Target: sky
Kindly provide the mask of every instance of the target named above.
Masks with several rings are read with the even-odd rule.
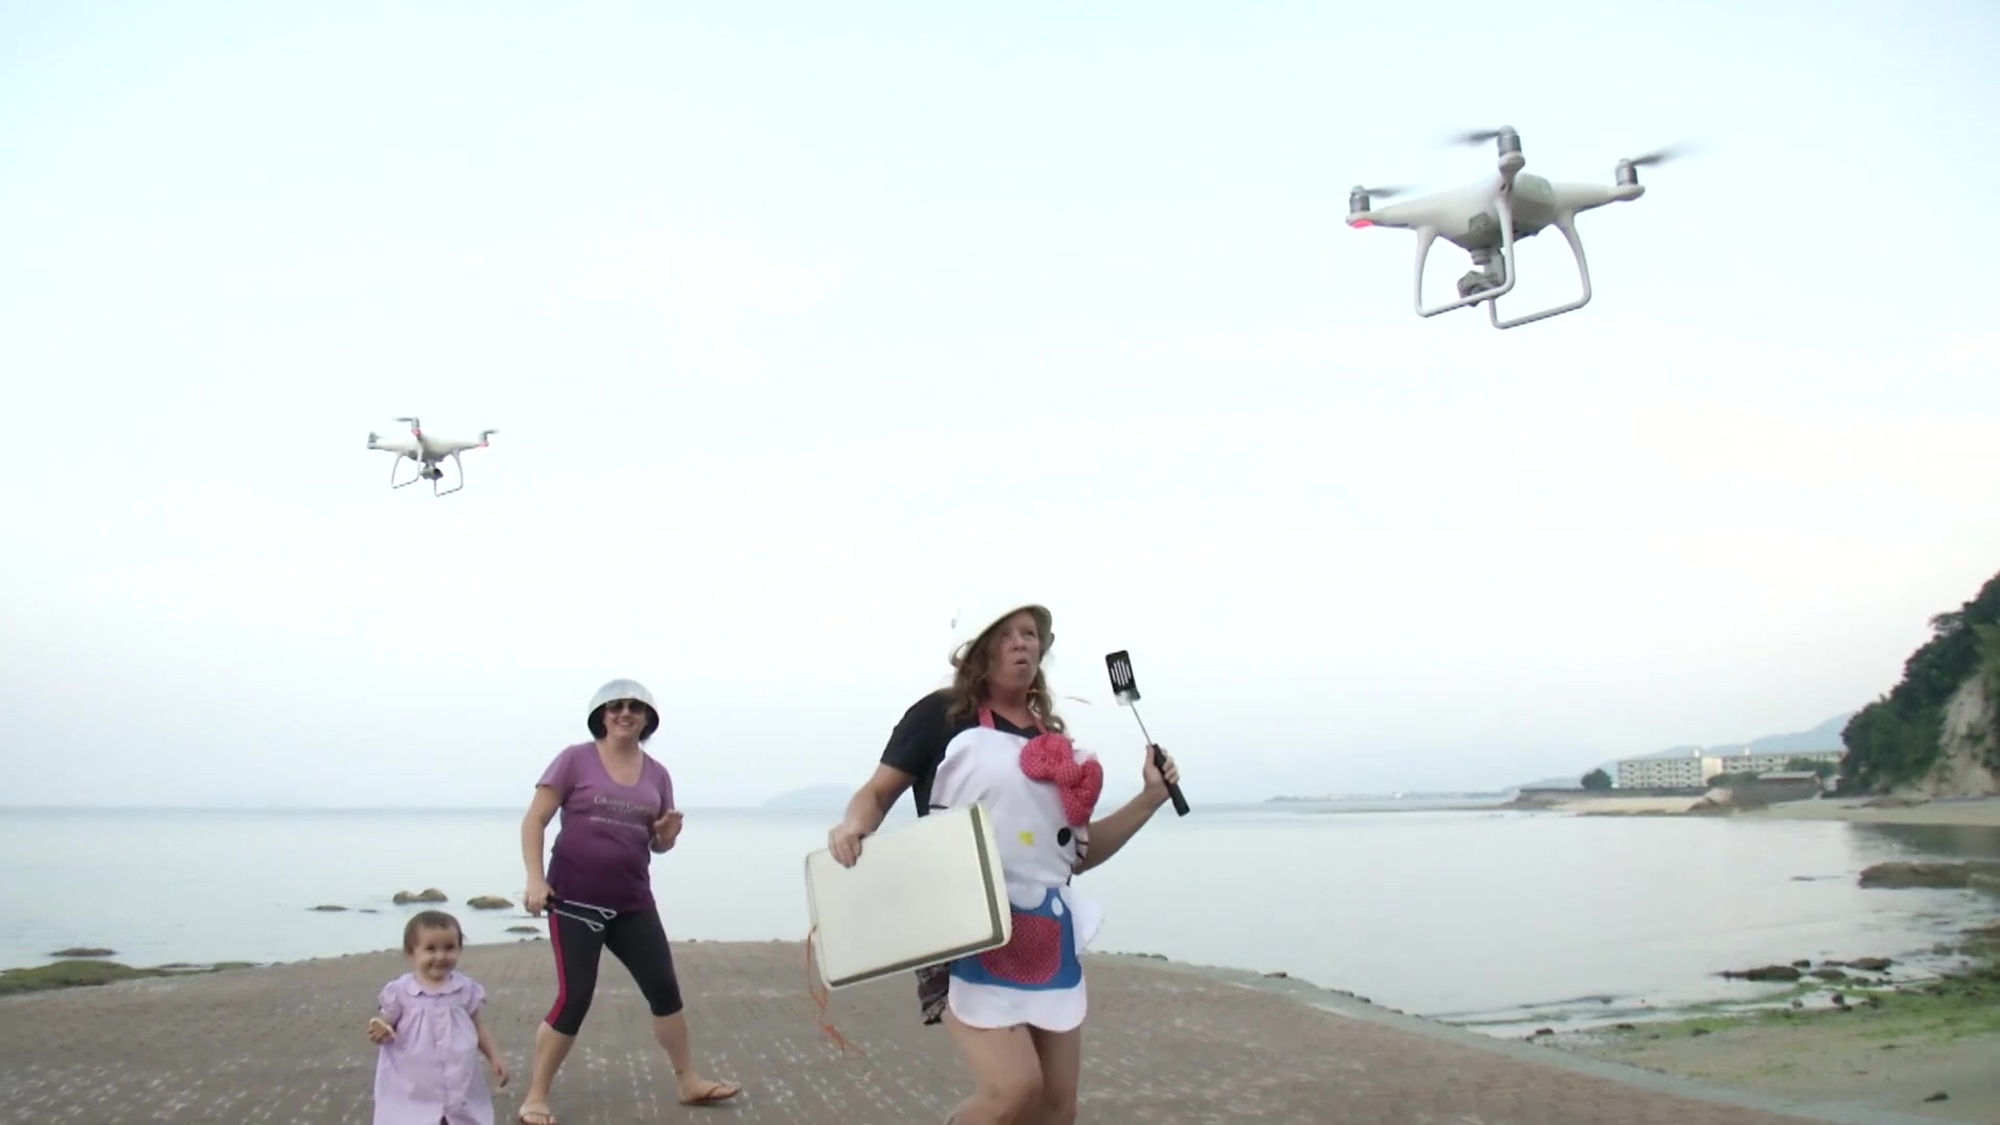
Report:
[[[1178,759],[1192,804],[1294,793],[1497,788],[1677,745],[1725,743],[1809,727],[1888,692],[1934,613],[1958,607],[1999,569],[2000,332],[1979,288],[2000,233],[1999,11],[1984,2],[1763,3],[1428,5],[1420,22],[1383,5],[1249,3],[950,6],[910,4],[129,4],[0,2],[0,459],[0,754],[13,804],[522,805],[603,680],[635,676],[661,699],[666,724],[653,743],[686,807],[747,805],[801,786],[860,784],[903,708],[945,679],[950,613],[963,602],[1043,598],[1056,616],[1050,675],[1079,741],[1107,759],[1113,797],[1140,784],[1140,727],[1108,696],[1102,654],[1131,652],[1145,728]],[[1452,131],[1514,126],[1533,174],[1608,183],[1618,157],[1692,140],[1696,154],[1641,173],[1649,194],[1579,219],[1596,295],[1584,310],[1503,333],[1476,311],[1416,317],[1411,233],[1343,225],[1350,186],[1446,188],[1492,174],[1492,147],[1452,147]],[[434,435],[498,434],[464,459],[466,490],[389,489],[390,456],[364,446],[414,413]],[[1523,243],[1511,314],[1567,300],[1579,279],[1554,233]],[[1467,265],[1441,244],[1426,274],[1434,300]]]

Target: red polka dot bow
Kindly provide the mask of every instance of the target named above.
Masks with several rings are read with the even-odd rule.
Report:
[[[1086,826],[1102,790],[1103,774],[1101,763],[1093,756],[1078,762],[1071,740],[1065,734],[1050,732],[1031,739],[1021,749],[1020,766],[1030,778],[1055,784],[1058,788],[1065,815],[1069,824],[1076,827]]]

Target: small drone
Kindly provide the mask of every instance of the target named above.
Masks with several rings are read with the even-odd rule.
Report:
[[[487,447],[490,435],[499,432],[496,428],[480,431],[477,441],[443,440],[425,435],[417,417],[403,417],[395,420],[409,424],[413,441],[383,441],[376,432],[369,432],[367,448],[392,452],[398,456],[391,466],[391,488],[400,488],[422,479],[431,479],[435,496],[447,495],[463,488],[465,481],[460,453],[470,449]],[[438,486],[442,476],[441,462],[448,456],[458,469],[458,483],[453,487],[440,490]],[[415,476],[399,483],[396,478],[401,461],[406,458],[418,462],[419,468]]]
[[[1385,227],[1416,230],[1418,236],[1415,303],[1419,317],[1427,317],[1485,302],[1494,328],[1512,328],[1580,309],[1591,301],[1592,289],[1584,251],[1574,223],[1576,214],[1611,203],[1638,199],[1646,190],[1637,180],[1637,168],[1663,163],[1677,152],[1665,150],[1617,161],[1614,184],[1562,183],[1520,173],[1525,164],[1520,138],[1512,127],[1463,133],[1453,139],[1459,143],[1497,142],[1500,169],[1496,178],[1373,210],[1370,197],[1388,198],[1408,192],[1406,187],[1352,188],[1347,224],[1352,228]],[[1512,290],[1517,279],[1515,244],[1552,226],[1561,232],[1572,249],[1583,287],[1576,300],[1527,315],[1504,320],[1497,311],[1498,300]],[[1457,281],[1458,300],[1426,308],[1423,295],[1424,267],[1433,242],[1441,237],[1468,252],[1475,267]]]

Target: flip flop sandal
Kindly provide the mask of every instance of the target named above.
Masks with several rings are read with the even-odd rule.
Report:
[[[681,1105],[695,1106],[713,1104],[728,1100],[741,1092],[741,1085],[717,1080],[711,1080],[708,1089],[696,1098],[679,1098]]]

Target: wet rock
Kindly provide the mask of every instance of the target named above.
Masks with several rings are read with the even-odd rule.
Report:
[[[60,958],[78,958],[107,957],[115,955],[115,951],[111,949],[102,947],[79,947],[70,947],[54,952],[49,956]]]
[[[1940,888],[1953,889],[1970,887],[1973,875],[2000,879],[2000,861],[1979,860],[1958,862],[1930,861],[1889,861],[1872,865],[1864,869],[1859,876],[1859,886],[1866,888]]]
[[[310,911],[319,912],[343,912],[349,909],[346,906],[334,904],[320,904],[309,908]]]
[[[391,900],[398,905],[405,905],[415,903],[442,903],[448,901],[448,897],[440,890],[433,887],[419,892],[397,891]]]
[[[1800,969],[1792,965],[1777,965],[1773,964],[1746,970],[1725,970],[1721,974],[1724,978],[1757,981],[1797,981],[1802,975]]]
[[[486,895],[472,897],[466,901],[466,905],[474,909],[486,910],[495,909],[507,909],[512,907],[513,903],[505,897]]]
[[[539,928],[531,925],[515,925],[507,928],[505,932],[512,933],[540,933]]]

